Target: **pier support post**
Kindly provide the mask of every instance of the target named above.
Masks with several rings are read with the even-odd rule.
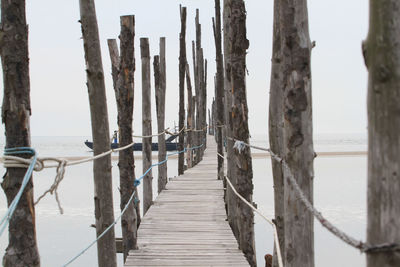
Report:
[[[370,22],[367,40],[363,44],[363,51],[367,68],[369,73],[368,88],[368,206],[367,243],[371,245],[388,244],[400,244],[400,177],[400,165],[399,161],[400,155],[400,142],[399,138],[400,126],[399,106],[400,98],[400,38],[399,34],[400,28],[400,2],[393,0],[370,0]],[[398,250],[367,253],[367,267],[385,267],[400,266],[400,255]]]
[[[110,150],[110,136],[104,78],[104,74],[101,56],[100,44],[94,0],[80,0],[80,9],[82,33],[83,36],[87,78],[92,127],[94,156]],[[114,222],[111,167],[111,155],[109,155],[95,160],[93,164],[95,191],[95,195],[94,199],[95,205],[96,229],[96,235],[98,236],[104,232],[104,230]],[[116,249],[114,228],[112,228],[97,242],[98,254],[98,263],[100,267],[116,267]]]
[[[165,131],[165,106],[166,84],[166,63],[165,50],[166,44],[165,37],[160,37],[160,55],[154,57],[154,64],[155,92],[156,105],[157,119],[158,133]],[[158,165],[158,193],[165,189],[167,182],[167,163],[163,163],[165,164]],[[158,136],[158,162],[165,160],[166,156],[166,149],[165,134],[163,134]]]
[[[2,34],[0,42],[0,52],[2,61],[3,79],[4,88],[2,112],[2,121],[5,125],[6,144],[5,148],[24,147],[30,147],[31,143],[30,136],[30,114],[31,116],[30,95],[29,59],[28,44],[28,27],[26,23],[25,0],[17,0],[13,1],[1,0],[1,21],[2,25],[0,30]],[[36,238],[35,215],[35,210],[33,198],[33,187],[32,176],[30,179],[23,192],[21,198],[9,223],[9,242],[3,258],[3,266],[7,267],[18,266],[40,266],[40,260]],[[23,168],[7,168],[1,185],[6,195],[8,206],[11,204],[19,190],[27,169]],[[26,153],[15,156],[26,157]]]
[[[140,38],[141,57],[142,63],[142,135],[145,136],[152,135],[151,116],[151,91],[150,68],[150,61],[149,42],[149,38]],[[143,216],[153,203],[152,178],[152,169],[144,176],[143,183]],[[148,138],[143,138],[142,144],[143,144],[142,150],[143,162],[143,173],[147,171],[151,167],[152,163],[151,152],[152,154],[152,137]]]
[[[283,125],[284,121],[283,114],[283,91],[282,87],[284,83],[283,76],[281,72],[282,51],[281,46],[280,21],[280,4],[281,0],[274,0],[273,42],[273,47],[271,65],[270,92],[269,103],[269,140],[271,151],[282,158],[283,150]],[[285,255],[284,208],[284,181],[281,162],[271,157],[273,175],[274,191],[274,199],[275,221],[279,240],[280,248],[282,255]],[[278,267],[278,263],[276,255],[276,247],[274,250],[273,267]],[[283,257],[283,263],[285,262]]]
[[[118,115],[119,141],[119,146],[123,147],[133,142],[132,133],[133,112],[134,98],[134,73],[135,69],[134,50],[135,21],[133,15],[129,16],[121,16],[120,21],[121,25],[120,44],[121,56],[119,56],[116,40],[108,40],[109,48],[112,64],[112,71],[114,82],[114,89],[116,98]],[[133,147],[129,148],[119,152],[119,160],[118,164],[120,175],[120,207],[121,211],[125,208],[132,194],[135,192],[135,199],[138,199],[137,190],[134,185],[135,180]],[[122,216],[121,221],[124,261],[125,261],[130,250],[137,248],[137,236],[138,218],[135,208],[136,204],[133,200]]]
[[[281,154],[287,163],[299,186],[309,201],[313,204],[313,179],[314,175],[313,164],[315,153],[313,147],[312,112],[311,73],[311,55],[312,45],[309,35],[307,5],[307,0],[295,1],[282,0],[279,7],[280,13],[280,47],[282,55],[279,71],[283,77],[279,90],[283,92],[282,98],[283,134],[283,142]],[[314,219],[312,214],[303,204],[299,203],[298,196],[288,179],[283,178],[284,188],[283,192],[284,214],[284,235],[285,239],[284,260],[286,267],[307,266],[314,267]],[[287,177],[288,173],[284,171],[282,176]]]
[[[179,68],[179,126],[179,130],[183,130],[185,118],[184,99],[185,70],[187,62],[186,57],[186,23],[187,11],[186,7],[180,6],[181,31],[179,41],[180,39],[180,45]],[[184,153],[180,153],[178,157],[178,175],[182,175],[184,172]],[[185,131],[183,131],[179,134],[178,147],[178,151],[182,151],[184,148],[184,141]]]
[[[226,58],[226,75],[231,86],[230,90],[227,94],[232,103],[228,106],[228,115],[227,126],[231,135],[230,137],[249,143],[248,113],[245,76],[246,72],[246,55],[249,44],[246,35],[246,14],[245,5],[243,0],[226,0],[224,7],[228,9],[226,15],[224,25],[228,25],[227,38],[228,42],[226,48],[225,54]],[[252,168],[251,152],[249,147],[246,146],[241,148],[235,148],[231,153],[231,157],[227,159],[233,162],[229,165],[231,169],[229,178],[233,177],[233,184],[236,188],[237,192],[252,204],[253,186],[252,179],[253,175]],[[256,266],[254,231],[254,215],[252,210],[245,204],[241,201],[236,199],[235,204],[236,212],[236,216],[230,220],[236,220],[236,226],[237,230],[236,237],[242,250],[251,266]]]
[[[194,125],[194,104],[192,90],[192,86],[190,74],[189,66],[190,65],[186,64],[186,72],[187,94],[187,102],[188,100],[187,109],[187,128],[189,129],[193,129]],[[187,152],[187,164],[188,168],[192,168],[193,166],[193,150],[189,149]],[[193,138],[194,132],[190,130],[190,131],[187,132],[187,146],[188,148],[193,147]]]
[[[215,19],[213,19],[213,29],[215,42],[216,52],[216,66],[217,70],[216,77],[215,82],[216,80],[215,96],[216,110],[213,116],[215,120],[214,125],[214,134],[216,135],[217,145],[217,152],[222,155],[223,153],[223,140],[222,136],[223,126],[225,122],[224,117],[224,73],[222,48],[221,21],[221,13],[220,0],[215,0]],[[218,156],[218,179],[223,179],[224,173],[224,159]]]

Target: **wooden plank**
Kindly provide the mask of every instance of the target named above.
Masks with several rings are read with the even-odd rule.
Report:
[[[226,219],[225,204],[223,200],[224,190],[222,181],[217,179],[216,149],[214,140],[211,136],[208,140],[208,147],[201,162],[181,176],[171,179],[164,190],[160,193],[142,220],[138,233],[138,245],[139,249],[130,251],[125,266],[212,266],[229,267],[250,266],[239,248],[236,240]]]

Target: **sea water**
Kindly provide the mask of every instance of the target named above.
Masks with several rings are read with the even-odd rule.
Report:
[[[42,266],[62,266],[95,239],[95,230],[91,225],[95,223],[94,215],[92,163],[87,163],[80,165],[67,167],[65,177],[58,190],[64,214],[60,214],[53,195],[49,195],[36,206],[37,237]],[[314,204],[324,216],[341,229],[360,240],[365,240],[366,224],[366,172],[367,160],[365,155],[349,156],[326,155],[315,158],[314,199]],[[339,240],[315,221],[315,252],[316,266],[327,267],[350,267],[365,266],[364,256],[355,249]],[[254,200],[263,213],[272,218],[274,211],[272,174],[270,157],[258,156],[259,151],[253,150]],[[64,157],[91,156],[91,151],[82,143],[90,137],[32,137],[32,146],[37,150],[39,157],[51,156]],[[366,151],[366,142],[363,136],[336,136],[323,136],[316,139],[315,146],[317,152]],[[264,255],[273,251],[273,235],[271,226],[256,214],[255,221],[256,249],[258,266],[264,266]],[[55,177],[55,169],[47,169],[39,173],[34,173],[34,184],[35,198],[50,187]],[[97,250],[95,245],[69,266],[97,266]],[[112,161],[112,167],[115,217],[119,215],[119,178],[117,161]],[[168,163],[168,177],[177,176],[177,159],[171,159]],[[8,239],[6,231],[0,238],[0,256],[2,257],[7,246]],[[261,146],[267,146],[267,137],[259,135],[252,138],[252,143]],[[0,217],[6,212],[7,207],[4,193],[0,191]],[[142,173],[142,160],[137,158],[135,172],[138,178]],[[154,197],[157,190],[157,167],[153,171]],[[122,236],[119,222],[115,228],[116,236]],[[122,255],[118,253],[118,266],[122,266]],[[141,186],[138,197],[142,199]],[[0,172],[5,173],[4,168],[0,166]],[[134,154],[141,155],[141,151]],[[4,142],[0,144],[4,148]]]

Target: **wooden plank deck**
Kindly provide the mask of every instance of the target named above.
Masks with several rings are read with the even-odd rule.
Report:
[[[168,183],[166,188],[156,199],[142,220],[138,233],[138,242],[139,250],[131,250],[124,266],[201,266],[228,267],[250,266],[249,265],[240,249],[227,221],[223,198],[223,182],[217,179],[216,145],[213,137],[208,137],[208,146],[203,157],[203,161],[193,168],[186,171],[184,175],[175,178]]]

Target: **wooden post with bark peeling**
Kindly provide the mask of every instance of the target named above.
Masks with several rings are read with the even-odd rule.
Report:
[[[151,117],[151,90],[150,67],[150,61],[149,42],[149,38],[140,38],[141,57],[142,65],[142,136],[148,136],[152,134]],[[153,203],[152,176],[152,172],[151,170],[144,176],[143,183],[143,216]],[[152,164],[152,160],[151,156],[152,150],[152,137],[142,138],[142,142],[143,174],[149,169]]]
[[[25,0],[8,1],[1,0],[1,20],[2,24],[0,30],[1,37],[0,44],[0,53],[2,61],[3,79],[4,90],[2,112],[2,121],[5,125],[6,144],[5,148],[26,147],[30,147],[31,143],[30,136],[30,114],[31,116],[30,95],[29,59],[28,44],[28,27],[26,23],[25,5]],[[9,222],[9,242],[3,258],[3,266],[7,267],[18,266],[40,266],[40,259],[36,240],[35,211],[33,197],[33,183],[31,177],[23,192],[21,199],[14,213]],[[1,185],[6,195],[8,206],[11,204],[19,190],[23,179],[26,172],[26,168],[7,168]],[[27,157],[26,153],[15,156],[23,157]]]
[[[196,31],[196,47],[195,45],[196,50],[195,54],[196,58],[196,81],[197,85],[196,92],[196,101],[197,105],[196,110],[196,128],[197,132],[196,133],[197,145],[201,145],[203,142],[203,135],[202,130],[204,126],[203,123],[203,118],[206,114],[203,114],[203,101],[202,97],[204,70],[204,61],[202,53],[201,44],[201,25],[199,21],[199,9],[196,9],[195,25]],[[201,148],[196,150],[196,164],[202,160],[203,149]]]
[[[232,96],[231,92],[232,88],[231,75],[231,64],[230,47],[231,47],[230,43],[231,25],[230,21],[231,13],[231,0],[224,0],[223,16],[224,50],[225,75],[224,84],[224,105],[225,133],[226,137],[232,137],[232,133],[228,124],[231,115],[229,107],[231,107],[232,100]],[[224,179],[224,188],[227,188],[225,195],[225,200],[228,219],[229,223],[236,238],[238,239],[238,234],[239,232],[237,222],[234,218],[236,217],[237,210],[236,208],[238,199],[234,193]],[[227,171],[226,176],[231,179],[232,184],[236,184],[236,177],[232,175],[233,165],[233,148],[234,142],[230,138],[226,138],[226,148],[227,152],[226,156],[227,162]]]
[[[192,90],[192,86],[189,67],[189,64],[186,64],[186,72],[187,94],[187,98],[188,102],[187,107],[187,128],[189,129],[193,129],[194,125],[193,126],[194,120],[194,107]],[[188,168],[192,168],[193,166],[193,150],[189,149],[187,152],[187,164]],[[193,147],[193,131],[188,131],[187,134],[187,146],[188,148]]]
[[[246,12],[243,0],[229,0],[225,2],[224,8],[228,8],[225,20],[224,25],[228,25],[227,38],[228,42],[226,48],[225,54],[227,67],[226,72],[229,78],[231,86],[231,90],[228,94],[232,102],[228,107],[228,116],[227,125],[232,138],[240,140],[249,143],[248,114],[245,77],[246,71],[246,54],[249,46],[249,42],[246,37]],[[229,165],[231,169],[229,178],[234,177],[232,180],[239,194],[245,198],[248,202],[252,203],[253,188],[252,177],[252,164],[250,148],[246,146],[242,150],[235,149],[232,152],[232,157],[227,159],[235,163]],[[254,215],[252,210],[245,204],[242,201],[236,200],[236,218],[234,218],[238,232],[236,236],[238,240],[240,249],[242,250],[251,266],[256,266],[254,235]]]
[[[224,118],[225,114],[224,107],[224,73],[222,48],[221,21],[221,13],[220,0],[215,0],[215,19],[213,19],[213,29],[215,42],[216,52],[216,69],[217,67],[216,79],[215,102],[216,100],[215,125],[215,132],[217,143],[217,151],[219,154],[223,154],[223,141],[222,134],[223,126],[225,122]],[[224,159],[218,156],[218,179],[223,179],[224,173]]]
[[[399,107],[400,97],[400,38],[399,34],[400,28],[400,2],[392,0],[370,1],[370,11],[369,30],[367,39],[363,44],[363,49],[365,61],[369,73],[368,86],[368,207],[367,243],[371,245],[388,244],[400,244],[400,177],[400,161],[400,141],[399,136],[400,126]],[[385,267],[400,266],[400,255],[398,250],[367,253],[367,267]]]
[[[165,106],[166,84],[166,68],[165,49],[166,45],[165,41],[165,37],[160,37],[160,56],[156,58],[156,55],[154,58],[154,66],[155,88],[156,107],[158,132],[163,132],[165,129]],[[167,182],[167,163],[158,166],[158,193],[165,189]],[[165,134],[163,134],[158,136],[158,162],[165,160],[166,156],[166,151]]]
[[[117,43],[115,39],[108,39],[108,44],[111,61],[112,67],[113,86],[116,94],[116,98],[117,100],[118,98],[117,94],[118,92],[116,88],[117,88],[118,78],[120,74],[120,57]],[[136,200],[134,204],[135,212],[136,216],[137,228],[139,227],[141,219],[140,210],[140,203],[139,198],[138,191],[137,187],[134,186],[135,196]],[[131,160],[128,161],[132,163],[133,169],[135,168],[134,159],[134,154]],[[134,170],[132,174],[132,179],[134,180],[135,179],[135,175]],[[135,66],[134,64],[132,71],[134,72],[135,70]],[[120,130],[122,125],[121,125],[119,123],[119,128]],[[117,101],[117,109],[119,104],[118,100]],[[133,94],[133,98],[134,96],[134,88],[132,92]],[[131,124],[133,123],[133,119],[132,118],[132,122]],[[133,89],[134,87],[134,82],[133,84]],[[123,125],[127,125],[128,124],[123,124]],[[121,134],[121,130],[120,131],[120,136]],[[132,129],[132,125],[130,126]],[[120,178],[121,180],[121,176],[120,174]]]
[[[295,1],[284,0],[280,2],[280,47],[282,55],[279,72],[282,76],[282,83],[279,89],[283,91],[282,104],[282,111],[284,119],[283,139],[282,154],[301,189],[312,204],[313,202],[313,162],[315,155],[313,147],[312,130],[311,65],[310,61],[312,45],[309,35],[307,5],[307,0]],[[313,216],[303,204],[299,203],[297,194],[288,180],[284,178],[284,200],[284,246],[284,261],[286,267],[305,266],[314,267],[314,251]],[[283,172],[284,177],[289,174]],[[275,134],[280,134],[278,130]],[[277,145],[279,147],[279,138]]]
[[[184,127],[185,115],[184,102],[184,92],[185,76],[185,72],[187,62],[186,57],[186,23],[187,11],[186,7],[180,7],[181,29],[180,36],[179,41],[180,39],[180,45],[179,68],[179,127],[178,127],[181,131]],[[184,172],[184,153],[180,153],[178,159],[178,175],[182,175]],[[182,151],[184,148],[184,139],[185,131],[183,131],[179,134],[178,145],[178,151]]]
[[[112,63],[112,73],[114,81],[114,89],[116,98],[118,114],[119,142],[120,147],[128,145],[133,142],[132,133],[133,112],[134,98],[134,73],[135,69],[134,50],[135,21],[134,16],[121,16],[120,21],[121,25],[120,42],[121,57],[119,54],[116,39],[108,40],[110,55]],[[119,152],[119,160],[118,164],[120,175],[120,207],[121,211],[125,208],[132,194],[137,191],[134,185],[135,176],[134,169],[134,160],[133,149],[132,147]],[[124,261],[125,261],[130,250],[137,249],[137,236],[138,218],[135,207],[135,203],[133,200],[122,216],[121,221]],[[134,197],[138,200],[138,194]]]
[[[207,76],[208,64],[207,59],[204,59],[204,66],[203,87],[202,93],[203,103],[203,110],[204,114],[203,121],[204,126],[203,129],[203,140],[204,146],[202,147],[203,155],[205,150],[207,146],[207,102]],[[204,58],[203,50],[202,48],[202,54]]]
[[[283,114],[283,89],[282,87],[284,83],[283,76],[281,72],[281,63],[282,59],[281,48],[280,21],[280,4],[281,0],[274,0],[274,7],[273,38],[273,47],[271,65],[270,93],[269,104],[269,140],[271,151],[282,158],[283,152],[283,137],[284,133],[283,128],[284,121]],[[277,229],[281,253],[285,256],[284,221],[284,183],[281,163],[272,157],[271,158],[274,187],[275,222]],[[275,247],[274,251],[273,264],[274,267],[278,267],[278,264]],[[283,263],[285,262],[283,257]]]
[[[89,97],[92,127],[94,156],[110,150],[110,136],[104,78],[99,37],[96,14],[94,0],[80,0],[80,9],[82,33],[83,37],[86,66],[87,82]],[[109,155],[95,160],[93,165],[95,189],[94,200],[95,204],[96,234],[98,236],[114,222],[113,202],[112,191],[111,156]],[[116,249],[114,228],[112,228],[97,242],[98,258],[98,263],[100,267],[112,267],[117,266],[116,259]]]

